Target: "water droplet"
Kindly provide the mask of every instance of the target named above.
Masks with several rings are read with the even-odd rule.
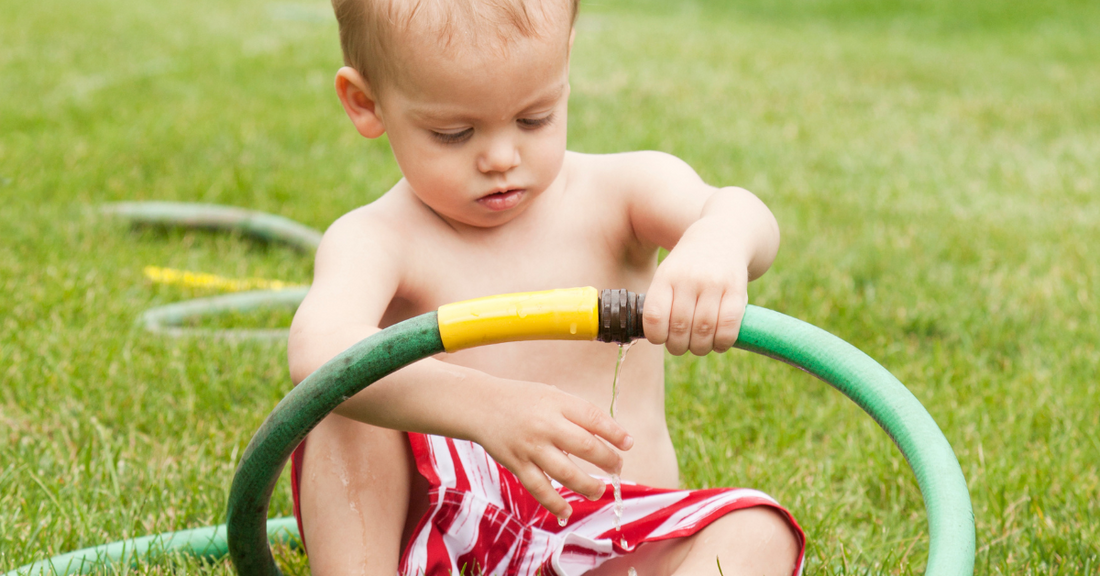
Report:
[[[518,307],[517,309],[517,313],[520,318],[525,318],[527,317],[527,313],[522,307]]]
[[[637,576],[637,572],[635,568],[631,566],[628,570],[628,576]]]
[[[567,518],[561,517],[560,516],[557,520],[559,526],[561,527],[565,527],[568,521]]]
[[[574,334],[574,336],[577,332],[577,325],[574,321],[574,323],[571,323],[569,328],[570,334]]]

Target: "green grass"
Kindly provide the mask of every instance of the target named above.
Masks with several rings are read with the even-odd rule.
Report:
[[[803,0],[681,3],[608,1],[585,4],[573,55],[570,148],[591,153],[653,148],[680,155],[712,183],[744,185],[764,198],[780,220],[784,244],[773,270],[750,290],[754,302],[812,322],[847,339],[886,365],[924,402],[956,450],[975,501],[979,574],[1095,574],[1100,567],[1100,264],[1100,7],[1094,2]],[[287,249],[203,232],[133,231],[92,211],[101,202],[148,199],[219,202],[278,213],[319,228],[388,188],[399,174],[384,141],[366,142],[349,127],[330,87],[340,56],[326,3],[194,2],[185,4],[0,0],[0,489],[0,571],[73,549],[132,536],[223,522],[226,491],[239,453],[263,417],[290,386],[283,344],[152,338],[133,324],[142,309],[207,293],[146,283],[143,265],[308,283],[311,261]],[[905,574],[922,572],[928,544],[921,497],[902,457],[871,420],[830,388],[772,360],[735,353],[668,363],[669,412],[686,486],[746,485],[764,488],[794,510],[810,537],[808,574]],[[227,564],[204,567],[180,559],[136,571],[228,573]],[[287,316],[249,315],[216,325],[286,325]],[[286,482],[275,491],[273,514],[291,512]],[[295,574],[307,572],[302,556],[280,553]]]

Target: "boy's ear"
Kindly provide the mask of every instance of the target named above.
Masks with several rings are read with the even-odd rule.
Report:
[[[386,131],[377,107],[377,101],[367,81],[353,68],[345,66],[338,70],[335,80],[335,87],[337,94],[346,113],[361,135],[368,138],[378,138]]]

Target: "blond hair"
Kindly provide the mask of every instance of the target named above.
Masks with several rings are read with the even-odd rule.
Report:
[[[393,48],[400,37],[414,31],[433,35],[444,52],[459,46],[474,46],[487,41],[492,49],[503,50],[515,39],[536,37],[544,32],[547,24],[559,21],[562,16],[568,18],[570,25],[575,21],[579,0],[331,0],[339,26],[339,36],[345,64],[355,69],[374,86],[398,79]]]

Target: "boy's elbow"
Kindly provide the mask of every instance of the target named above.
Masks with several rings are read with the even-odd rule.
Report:
[[[304,360],[305,355],[302,349],[300,338],[295,338],[292,330],[288,343],[287,353],[288,357],[288,366],[290,375],[292,382],[295,386],[307,377],[313,371]]]
[[[773,213],[761,199],[751,192],[739,187],[726,187],[717,190],[708,201],[704,208],[704,214],[712,211],[726,214],[739,221],[749,235],[745,240],[749,259],[748,276],[750,281],[759,278],[770,268],[777,255],[781,239],[779,225]]]
[[[315,371],[323,362],[318,363],[316,357],[317,353],[315,346],[310,345],[313,339],[309,338],[307,332],[301,324],[297,316],[291,325],[288,338],[287,351],[288,366],[291,379],[295,386]]]
[[[290,361],[289,368],[290,375],[293,385],[297,386],[302,381],[312,373],[312,371],[307,369],[302,363],[297,363]]]
[[[764,275],[770,268],[777,256],[781,241],[781,235],[778,223],[771,211],[764,205],[764,214],[762,214],[760,241],[749,268],[748,272],[750,282]]]

